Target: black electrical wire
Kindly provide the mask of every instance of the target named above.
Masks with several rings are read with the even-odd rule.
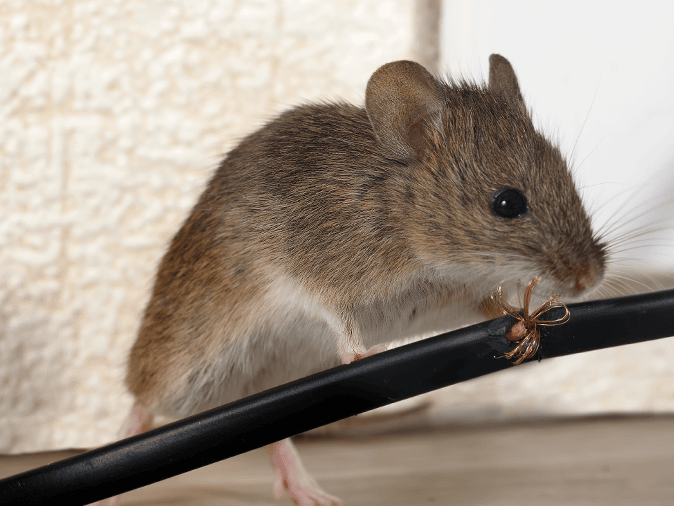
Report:
[[[503,337],[515,320],[509,317],[503,317],[404,346],[343,366],[337,367],[109,445],[39,468],[0,480],[0,504],[20,505],[57,504],[82,505],[168,478],[344,418],[436,389],[511,367],[511,362],[500,357],[514,345]],[[541,346],[537,358],[542,359],[674,336],[674,289],[653,293],[568,305],[572,318],[562,326],[541,328]],[[547,320],[563,315],[562,309],[554,309],[544,315]]]

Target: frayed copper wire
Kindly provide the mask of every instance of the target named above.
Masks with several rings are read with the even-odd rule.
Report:
[[[557,300],[558,294],[552,296],[529,315],[529,306],[531,295],[535,286],[540,281],[540,277],[535,277],[528,283],[524,293],[522,309],[516,309],[509,305],[503,295],[501,285],[497,290],[498,300],[494,295],[490,296],[498,308],[504,315],[508,315],[519,320],[505,336],[508,340],[519,343],[516,347],[499,358],[515,359],[513,365],[518,365],[526,359],[532,358],[538,350],[540,345],[540,335],[539,326],[553,326],[565,324],[570,318],[570,312],[565,304]],[[549,310],[557,307],[565,309],[565,314],[560,318],[553,320],[541,320],[540,317]]]

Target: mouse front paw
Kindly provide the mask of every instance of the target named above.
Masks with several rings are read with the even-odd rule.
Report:
[[[355,352],[347,352],[342,355],[342,360],[343,364],[350,364],[350,363],[360,359],[375,355],[382,352],[387,350],[386,345],[382,344],[378,344],[361,353]]]

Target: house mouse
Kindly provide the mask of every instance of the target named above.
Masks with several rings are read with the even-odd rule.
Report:
[[[289,110],[248,136],[225,157],[185,222],[174,237],[159,266],[152,294],[130,353],[125,384],[135,399],[126,436],[146,430],[155,414],[181,418],[340,364],[381,352],[389,341],[448,329],[466,312],[488,315],[484,303],[500,284],[506,290],[534,277],[540,277],[537,290],[576,298],[601,283],[607,259],[606,245],[594,233],[566,163],[558,148],[534,128],[513,69],[504,56],[491,54],[488,84],[439,80],[414,61],[397,61],[378,68],[366,84],[365,108],[345,103],[307,104]],[[339,500],[321,489],[303,466],[289,439],[268,446],[275,474],[274,493],[279,498],[284,491],[301,506],[340,504]]]

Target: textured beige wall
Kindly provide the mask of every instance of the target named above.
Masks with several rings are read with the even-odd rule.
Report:
[[[302,100],[340,97],[360,102],[368,76],[384,62],[411,56],[413,1],[299,0],[68,1],[5,1],[0,4],[0,367],[0,451],[23,451],[62,447],[96,445],[114,439],[131,402],[122,387],[123,363],[149,290],[154,269],[171,234],[176,231],[222,153],[272,115]]]
[[[224,151],[270,116],[304,99],[345,98],[360,102],[369,73],[386,61],[413,56],[416,3],[412,0],[218,1],[5,1],[0,4],[0,382],[0,452],[98,445],[114,439],[132,400],[122,389],[123,365],[160,256]],[[669,340],[525,366],[448,389],[432,396],[439,401],[427,415],[438,421],[499,419],[537,415],[623,411],[674,411],[674,348]]]

